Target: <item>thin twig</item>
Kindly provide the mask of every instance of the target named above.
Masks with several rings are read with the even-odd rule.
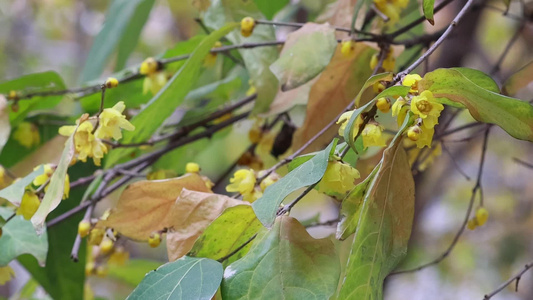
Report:
[[[441,145],[442,149],[446,152],[452,161],[453,164],[455,168],[466,180],[470,181],[472,179],[463,171],[453,155],[444,143],[441,143]]]
[[[297,197],[291,202],[288,204],[279,209],[277,213],[277,216],[281,216],[287,213],[301,200],[312,190],[314,189],[314,187],[319,183],[317,182],[309,186]]]
[[[491,76],[496,74],[500,71],[501,65],[505,59],[509,52],[511,48],[518,39],[519,38],[521,33],[524,28],[526,23],[522,22],[516,31],[507,44],[495,65],[493,67],[490,72]]]
[[[428,267],[439,263],[449,256],[459,240],[459,239],[465,230],[467,224],[472,210],[475,198],[478,192],[478,190],[481,191],[481,182],[485,160],[487,148],[488,138],[491,126],[487,126],[484,137],[483,142],[481,156],[477,174],[477,178],[476,183],[471,192],[471,196],[465,217],[458,232],[457,232],[448,248],[438,257],[430,262],[411,269],[403,270],[398,271],[390,273],[390,275],[395,275],[414,272],[419,271]]]
[[[431,55],[444,41],[451,33],[464,16],[469,9],[470,9],[473,4],[475,0],[468,0],[467,2],[459,12],[454,19],[450,24],[446,30],[434,44],[417,60],[407,68],[403,71],[396,75],[394,82],[398,82],[406,75],[410,73],[419,65]]]
[[[239,252],[241,250],[256,238],[257,234],[254,234],[253,236],[233,251],[221,258],[217,260],[217,261],[221,263],[228,259],[232,256]]]
[[[518,163],[529,168],[533,169],[533,164],[531,163],[526,162],[518,158],[514,157],[513,160]]]
[[[524,266],[522,270],[521,270],[513,276],[499,286],[493,291],[490,293],[485,295],[483,299],[483,300],[487,300],[491,298],[495,295],[502,291],[503,289],[509,285],[514,281],[516,281],[515,292],[518,292],[518,284],[523,274],[533,267],[533,261],[531,261]]]

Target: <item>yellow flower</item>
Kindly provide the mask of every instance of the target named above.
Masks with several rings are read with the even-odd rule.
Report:
[[[253,170],[240,169],[234,173],[233,178],[230,179],[230,184],[226,188],[226,192],[238,192],[243,195],[246,194],[251,193],[254,191],[256,180],[256,178]]]
[[[417,93],[418,91],[418,81],[420,81],[422,79],[420,75],[416,74],[409,74],[405,76],[402,82],[402,85],[411,87],[410,92],[411,93]]]
[[[267,187],[273,184],[277,181],[279,180],[279,175],[275,173],[273,173],[268,176],[260,183],[260,187],[263,192],[265,191]]]
[[[379,62],[379,59],[378,54],[374,54],[371,58],[370,63],[370,69],[373,70],[376,68]]]
[[[441,112],[445,108],[441,103],[436,102],[431,91],[427,90],[418,95],[412,98],[411,103],[411,111],[415,114],[419,116],[423,119],[423,123],[426,128],[433,128],[438,122],[438,118]]]
[[[142,62],[140,67],[139,72],[142,75],[147,75],[152,74],[158,71],[159,67],[159,63],[153,58],[152,57],[148,57]]]
[[[339,127],[338,134],[341,136],[343,136],[347,125],[352,116],[354,112],[353,110],[344,113],[340,116],[336,123],[337,124],[341,124],[340,129]],[[359,130],[360,125],[364,122],[360,114],[357,118],[353,127],[353,135],[356,136]]]
[[[398,126],[402,125],[409,110],[408,106],[406,106],[407,103],[403,97],[399,97],[392,106],[392,116],[398,116],[397,121]]]
[[[243,196],[243,201],[246,201],[252,203],[256,200],[262,197],[263,193],[260,191],[254,189],[252,192],[248,193],[244,193]]]
[[[386,146],[386,138],[382,135],[383,127],[379,125],[369,123],[365,127],[362,132],[363,143],[364,147],[377,146]]]
[[[85,163],[88,157],[92,157],[95,165],[100,166],[101,159],[108,150],[105,144],[101,140],[96,138],[92,133],[94,128],[93,124],[89,121],[84,121],[78,128],[74,136],[75,152],[76,150],[77,158]],[[75,130],[77,126],[62,126],[59,130],[59,134],[66,136],[70,136]]]
[[[385,59],[384,60],[382,66],[385,72],[390,72],[394,71],[395,65],[395,58],[393,55],[393,50],[394,49],[390,48]]]
[[[162,71],[150,74],[146,76],[143,82],[143,94],[147,94],[149,90],[153,95],[154,95],[158,93],[166,84],[168,80],[166,73]]]
[[[391,24],[395,23],[399,20],[401,11],[405,8],[406,8],[408,4],[408,0],[374,0],[374,2],[377,8],[390,19]]]
[[[17,208],[16,214],[18,215],[22,215],[26,220],[30,220],[37,210],[40,204],[40,201],[38,197],[35,193],[28,191],[26,191],[23,196],[20,206],[20,207]]]
[[[82,220],[78,225],[78,234],[83,238],[89,235],[90,230],[91,228],[91,224],[90,222],[86,220]]]
[[[13,278],[15,277],[15,273],[13,269],[9,266],[3,266],[5,267],[0,267],[0,285],[3,285],[8,282]]]
[[[21,122],[13,134],[13,138],[19,142],[23,146],[27,148],[31,148],[40,144],[41,138],[40,140],[40,135],[37,127],[33,124],[26,122]]]
[[[332,196],[337,195],[341,196],[345,194],[353,188],[355,184],[355,180],[360,177],[359,171],[347,164],[342,163],[338,161],[330,161],[322,179],[319,183],[318,188],[319,191]]]
[[[45,164],[44,166],[44,170],[43,174],[37,176],[33,181],[33,185],[34,185],[38,187],[44,184],[48,183],[55,169],[52,164]],[[70,187],[70,183],[69,176],[70,175],[66,174],[64,185],[64,190],[63,199],[65,199],[69,197]],[[47,192],[49,186],[48,184],[45,188],[45,192]],[[34,167],[34,171],[38,169],[41,166]]]
[[[90,245],[95,245],[93,246],[99,245],[102,241],[105,233],[103,229],[101,228],[94,228],[90,231],[88,241],[89,246]]]
[[[107,108],[103,110],[99,117],[100,121],[99,126],[95,133],[95,136],[100,139],[106,139],[111,137],[116,140],[122,139],[122,129],[130,131],[133,131],[135,128],[126,118],[122,113],[125,109],[125,105],[123,101],[120,101],[111,108]]]
[[[382,97],[377,100],[376,105],[379,110],[384,113],[388,113],[391,108],[390,100],[388,98]]]
[[[125,265],[125,264],[129,259],[129,252],[124,249],[124,247],[120,247],[120,246],[115,248],[115,250],[110,256],[108,262],[108,264],[112,264],[120,266]]]
[[[434,128],[420,127],[421,131],[416,142],[417,147],[419,148],[423,148],[425,146],[429,146],[427,147],[431,148],[432,140],[434,133]]]

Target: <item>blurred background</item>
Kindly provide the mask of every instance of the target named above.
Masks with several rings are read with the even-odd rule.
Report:
[[[515,158],[533,164],[533,147],[531,143],[515,140],[500,129],[493,126],[488,142],[488,148],[482,180],[484,203],[490,214],[489,222],[484,226],[464,233],[450,255],[441,263],[418,272],[392,276],[386,281],[385,299],[480,299],[533,259],[533,167],[515,162]],[[0,82],[27,74],[51,70],[60,73],[68,87],[77,87],[93,40],[103,26],[105,15],[111,1],[103,0],[86,1],[66,0],[0,0]],[[441,254],[448,246],[461,225],[475,181],[481,153],[482,132],[477,127],[443,139],[443,152],[426,171],[415,176],[417,187],[417,208],[413,232],[407,257],[399,269],[409,268],[430,261]],[[466,66],[492,74],[499,84],[533,59],[533,29],[531,13],[532,2],[512,1],[509,14],[503,15],[505,8],[503,1],[480,1],[449,40],[430,58],[429,65],[419,68],[419,73],[439,67]],[[185,0],[175,1],[157,0],[142,31],[137,45],[125,66],[137,65],[149,56],[155,56],[203,31],[195,19],[199,15],[196,5],[202,0]],[[95,296],[105,299],[123,299],[134,287],[123,273],[134,273],[136,269],[111,272],[107,278],[90,277],[88,281]],[[315,20],[333,0],[295,0],[275,16],[277,20],[302,22]],[[302,219],[308,219],[321,212],[320,221],[336,218],[335,203],[325,197],[313,192],[307,200],[296,207],[294,214]],[[167,260],[165,247],[150,249],[145,245],[130,243],[131,258],[148,259],[143,271],[155,267]],[[533,299],[533,271],[522,276],[517,294],[512,284],[493,299]],[[23,268],[15,265],[17,278],[4,286],[0,286],[0,295],[19,299],[30,278]],[[245,134],[253,122],[249,121],[233,130],[231,142],[206,145],[219,147],[217,152],[240,153],[247,145],[239,137]],[[425,25],[426,31],[432,32],[447,25],[464,2],[457,1],[436,15],[436,26]],[[333,226],[309,229],[316,237],[325,237],[335,232]],[[452,128],[474,121],[467,112],[461,112]],[[533,100],[533,88],[531,84],[519,93],[518,97],[526,101]],[[493,68],[513,36],[515,42],[497,70]],[[211,157],[205,153],[197,158],[203,165],[209,165]],[[282,39],[292,29],[278,28],[278,39]],[[112,73],[114,63],[110,62],[104,76]],[[230,156],[219,158],[231,163],[236,157]],[[524,6],[529,13],[529,22],[522,14]],[[37,293],[38,298],[45,298],[44,293]],[[474,209],[480,204],[477,198]]]

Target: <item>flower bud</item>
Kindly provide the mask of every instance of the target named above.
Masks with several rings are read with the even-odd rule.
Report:
[[[88,236],[89,232],[90,232],[91,226],[90,222],[86,220],[82,220],[78,225],[78,233],[82,238]]]
[[[106,88],[113,88],[117,87],[119,83],[117,79],[112,77],[111,77],[107,79],[105,83]]]
[[[247,37],[249,37],[253,32],[254,28],[256,24],[254,19],[251,17],[246,17],[241,20],[241,32],[242,36]]]
[[[422,129],[417,125],[413,126],[412,126],[408,129],[407,134],[408,138],[413,141],[417,141],[419,139],[420,133],[421,135]]]
[[[388,98],[382,97],[377,100],[376,105],[379,110],[384,113],[388,113],[390,111],[391,105],[391,104]]]
[[[185,169],[187,173],[199,173],[200,169],[200,168],[199,164],[193,162],[189,162],[188,164],[187,162]]]
[[[150,236],[148,240],[148,245],[149,243],[150,247],[155,248],[159,246],[161,242],[161,234],[157,232],[153,232]]]
[[[356,42],[351,39],[350,40],[346,40],[341,43],[341,54],[345,57],[350,57],[355,51],[355,46]]]

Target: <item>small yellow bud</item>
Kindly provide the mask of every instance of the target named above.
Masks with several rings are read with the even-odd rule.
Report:
[[[189,162],[188,164],[187,162],[185,169],[187,173],[199,173],[200,169],[200,168],[199,164],[193,162]]]
[[[483,207],[481,207],[477,209],[475,217],[479,226],[483,226],[487,221],[489,216],[489,214],[488,210]]]
[[[385,90],[385,86],[380,82],[378,82],[373,85],[373,89],[376,94],[378,94]]]
[[[106,80],[105,84],[106,88],[113,88],[117,87],[119,83],[117,79],[112,77],[110,77]]]
[[[17,91],[13,90],[10,90],[7,96],[8,100],[14,100],[18,99],[18,95]]]
[[[356,42],[350,39],[351,40],[346,40],[341,43],[341,54],[345,57],[349,57],[355,52],[355,48]]]
[[[106,254],[110,253],[113,250],[114,244],[112,240],[106,237],[105,237],[100,244],[100,249],[101,253]]]
[[[377,67],[379,60],[378,56],[379,55],[375,54],[371,57],[370,64],[370,69],[373,70]]]
[[[106,277],[108,273],[108,271],[107,267],[103,265],[99,265],[96,269],[96,272],[95,272],[98,277]]]
[[[155,232],[151,234],[148,240],[148,245],[149,243],[150,247],[155,248],[159,246],[161,242],[161,237],[160,233],[156,232]]]
[[[139,72],[142,75],[147,75],[155,73],[158,69],[159,65],[157,61],[154,58],[150,57],[149,57],[142,62],[140,67]]]
[[[467,224],[467,228],[470,230],[475,230],[475,229],[478,225],[476,219],[474,218],[472,219],[470,219]]]
[[[246,17],[241,20],[241,32],[242,36],[247,37],[249,37],[253,32],[254,28],[256,24],[254,19],[250,17]]]
[[[408,138],[413,141],[417,141],[419,138],[422,131],[422,129],[417,125],[413,126],[412,126],[408,129],[407,134]]]
[[[85,275],[88,276],[92,274],[95,270],[95,266],[94,262],[88,262],[87,264],[86,262],[85,269]]]
[[[386,98],[382,97],[384,98],[379,98],[376,103],[377,108],[382,112],[384,113],[388,113],[390,111],[391,105],[390,100]]]
[[[88,243],[91,245],[98,245],[101,243],[104,236],[104,230],[103,230],[99,228],[95,228],[91,230],[89,234],[89,238]]]
[[[78,233],[82,238],[88,236],[89,232],[90,232],[91,226],[90,222],[86,220],[82,220],[78,225]]]
[[[253,126],[248,133],[249,140],[253,143],[251,144],[258,144],[260,141],[262,136],[262,132],[260,128],[256,126]]]

